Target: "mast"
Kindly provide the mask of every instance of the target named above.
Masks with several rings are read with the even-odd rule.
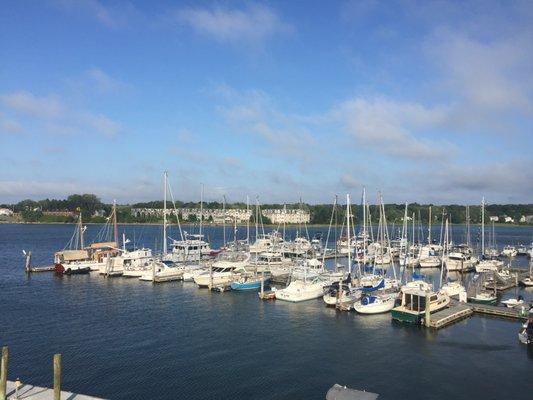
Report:
[[[164,205],[163,212],[163,255],[167,255],[167,171],[165,171],[164,174],[164,202],[163,207]]]
[[[118,235],[117,214],[116,205],[116,200],[114,200],[113,203],[113,220],[114,238],[115,244],[118,248],[119,244]]]
[[[470,212],[469,205],[467,205],[466,208],[466,213],[467,231],[467,236],[466,243],[468,247],[470,247],[471,241],[470,222]]]
[[[431,231],[432,215],[431,211],[432,209],[430,205],[429,208],[428,225],[428,244],[431,245]]]
[[[250,242],[250,218],[249,201],[249,197],[247,194],[246,201],[246,211],[247,221],[247,243],[249,246]]]
[[[351,272],[351,250],[350,229],[350,196],[351,195],[347,194],[347,207],[346,211],[347,225],[347,233],[348,253],[348,270],[350,274]]]
[[[223,243],[224,249],[226,246],[226,197],[227,196],[223,195]]]
[[[80,249],[82,249],[85,247],[84,244],[84,236],[82,218],[82,213],[80,208],[79,215],[79,233],[80,245]]]
[[[482,201],[482,219],[481,223],[482,227],[482,254],[481,256],[483,257],[485,253],[485,200],[483,196]]]
[[[200,240],[202,240],[202,231],[203,213],[203,198],[204,186],[202,182],[201,187],[201,192],[200,211],[200,221],[199,230]]]

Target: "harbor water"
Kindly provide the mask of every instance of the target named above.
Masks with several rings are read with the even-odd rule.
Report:
[[[25,275],[22,250],[32,250],[34,265],[50,264],[55,251],[62,249],[71,237],[73,225],[20,225],[0,224],[0,344],[10,348],[9,378],[41,386],[52,385],[52,354],[61,352],[63,361],[62,387],[66,390],[114,399],[324,399],[326,391],[335,383],[380,394],[380,399],[531,399],[533,390],[533,352],[517,340],[520,322],[477,316],[459,322],[438,332],[392,322],[390,314],[363,316],[327,308],[321,299],[294,304],[279,301],[261,302],[255,291],[219,293],[197,288],[194,283],[175,282],[156,285],[135,279],[117,278],[106,279],[96,274],[58,277],[50,273]],[[161,226],[126,225],[118,227],[137,246],[161,248]],[[532,243],[533,227],[497,227],[495,235],[500,248],[507,244]],[[206,227],[205,233],[214,248],[222,244],[222,227]],[[503,299],[521,295],[528,301],[533,301],[533,289],[517,288],[504,292]],[[527,257],[516,257],[512,266],[527,268]],[[86,234],[89,241],[101,227],[97,225],[89,225]],[[454,240],[460,243],[464,227],[454,226]],[[440,274],[437,269],[423,272],[436,282]],[[308,228],[311,236],[319,230],[326,234],[326,228]],[[233,229],[227,229],[227,238],[233,238]],[[239,228],[239,238],[246,234],[245,228]],[[288,236],[294,236],[295,229],[287,229]]]

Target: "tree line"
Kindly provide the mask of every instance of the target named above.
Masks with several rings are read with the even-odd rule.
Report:
[[[73,194],[64,199],[24,200],[14,204],[1,204],[0,208],[8,208],[21,215],[23,220],[29,222],[74,222],[79,209],[85,222],[104,222],[111,212],[112,204],[102,202],[100,198],[93,194]],[[416,220],[427,224],[429,217],[429,207],[431,206],[433,223],[440,223],[444,216],[454,223],[466,223],[466,206],[454,204],[450,205],[435,205],[412,203],[408,205],[408,215],[411,219],[414,215]],[[261,209],[301,209],[310,213],[311,224],[328,224],[331,220],[334,204],[318,204],[292,203],[290,204],[262,204]],[[162,221],[156,217],[136,217],[131,214],[131,208],[146,208],[163,209],[163,201],[159,200],[117,206],[117,215],[119,222],[142,223],[157,223]],[[533,204],[490,204],[485,207],[487,224],[490,216],[508,216],[518,222],[521,216],[533,215]],[[403,219],[405,204],[385,204],[385,209],[388,222],[400,223]],[[481,205],[469,205],[470,222],[475,223],[481,223]],[[363,218],[363,206],[355,204],[352,208],[353,217],[356,223],[361,223]],[[345,206],[337,204],[334,216],[340,225],[345,218]],[[176,208],[200,208],[200,202],[188,202],[176,201]],[[377,205],[369,205],[371,221],[377,223],[379,211]],[[202,204],[205,209],[220,209],[224,206],[222,202],[213,201]],[[246,204],[241,202],[225,203],[226,209],[246,209]],[[72,212],[73,216],[58,216],[44,215],[48,211],[67,211]],[[195,216],[190,216],[188,220],[182,222],[197,222]],[[262,216],[263,224],[269,224],[269,220]],[[251,203],[250,208],[254,209],[255,205]],[[252,223],[255,215],[252,211]]]

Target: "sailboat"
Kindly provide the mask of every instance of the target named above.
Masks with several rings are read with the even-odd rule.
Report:
[[[84,241],[85,228],[82,221],[82,214],[79,208],[78,222],[71,238],[65,249],[54,254],[55,273],[60,274],[84,274],[96,270],[106,265],[106,260],[110,257],[116,256],[119,252],[117,248],[117,241],[115,236],[115,242],[103,242],[93,243],[86,247]],[[117,233],[116,214],[116,205],[114,205],[112,216],[115,234]],[[101,237],[103,232],[110,226],[106,223],[97,237]]]
[[[385,313],[391,311],[395,306],[398,295],[397,293],[387,293],[389,294],[370,295],[366,295],[362,297],[360,301],[354,303],[353,307],[356,312],[362,314],[376,314]]]
[[[529,276],[526,277],[519,281],[520,285],[527,287],[533,287],[533,258],[531,258],[529,264]]]
[[[441,291],[447,294],[451,298],[456,297],[462,302],[467,302],[467,293],[465,288],[460,282],[456,281],[448,281],[443,284],[444,277],[448,278],[448,266],[443,261],[441,266],[440,281]],[[446,219],[445,224],[444,249],[443,260],[447,258],[450,246],[448,219]]]

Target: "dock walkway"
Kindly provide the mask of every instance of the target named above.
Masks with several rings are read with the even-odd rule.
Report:
[[[25,384],[18,390],[18,399],[39,400],[50,400],[54,399],[54,391],[53,389],[36,386],[29,384]],[[104,400],[103,399],[92,396],[78,394],[70,392],[61,391],[61,399],[64,400]],[[7,395],[6,400],[16,400],[15,382],[7,381]]]
[[[429,327],[436,329],[440,329],[448,325],[470,316],[473,314],[473,310],[467,305],[463,303],[459,303],[452,306],[431,314]]]
[[[468,305],[474,313],[476,313],[493,316],[521,320],[526,320],[528,311],[527,309],[524,314],[522,312],[522,307],[511,308],[499,306],[479,304],[472,303],[468,303]]]

